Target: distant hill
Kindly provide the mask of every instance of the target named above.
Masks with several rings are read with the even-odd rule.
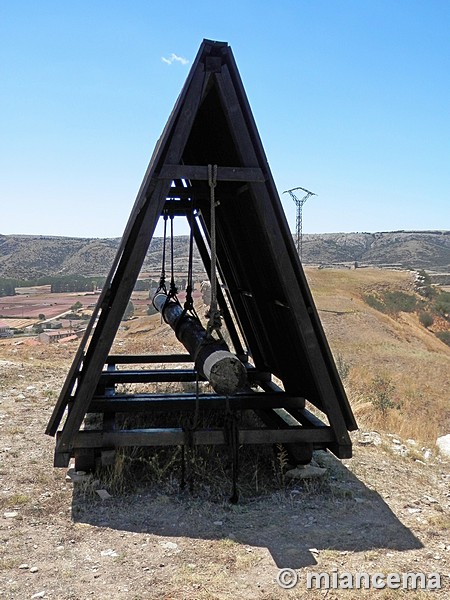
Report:
[[[307,264],[324,265],[351,265],[357,262],[359,266],[394,266],[429,270],[450,273],[450,231],[397,231],[395,232],[309,234],[303,235],[303,262]],[[54,275],[106,275],[113,261],[120,242],[118,238],[102,239],[15,235],[0,235],[0,277],[27,278]],[[161,260],[162,238],[155,238],[151,244],[144,265],[144,271],[159,272]],[[175,237],[175,270],[183,272],[186,268],[188,248],[188,236]],[[201,261],[196,255],[195,266],[196,271],[201,270]]]
[[[436,270],[450,272],[450,231],[395,231],[393,232],[317,234],[303,236],[303,261],[307,264],[332,264],[357,262],[362,265],[381,266],[397,266]]]

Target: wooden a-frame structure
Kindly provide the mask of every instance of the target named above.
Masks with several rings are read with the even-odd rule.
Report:
[[[179,428],[119,430],[114,422],[117,413],[159,410],[193,410],[196,405],[213,409],[225,406],[234,411],[253,410],[264,425],[258,428],[238,428],[238,443],[282,443],[297,451],[299,462],[308,462],[314,448],[327,448],[340,458],[351,457],[351,443],[348,431],[357,427],[331,354],[280,201],[231,49],[226,43],[204,40],[150,162],[115,259],[46,430],[49,435],[56,435],[55,466],[65,467],[74,455],[79,469],[100,455],[104,458],[116,448],[126,446],[186,445],[186,432]],[[137,364],[193,362],[189,355],[124,356],[108,354],[138,276],[159,218],[164,213],[191,215],[195,207],[197,216],[190,219],[196,244],[208,273],[210,268],[210,207],[207,165],[217,165],[217,193],[221,201],[216,210],[217,266],[222,285],[218,292],[218,301],[237,356],[246,364],[251,388],[227,398],[212,394],[114,394],[115,384],[125,382],[196,381],[194,368],[132,370],[126,367]],[[220,430],[198,430],[190,433],[190,444],[224,444],[227,436]],[[103,413],[103,427],[95,432],[82,429],[83,419],[90,412]],[[322,421],[305,407],[305,399],[324,415]],[[273,382],[274,376],[283,383],[282,388]],[[67,410],[63,428],[58,430]]]

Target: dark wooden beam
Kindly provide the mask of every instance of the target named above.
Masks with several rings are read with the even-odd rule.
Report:
[[[73,441],[73,448],[102,448],[161,446],[170,446],[185,445],[187,441],[185,432],[180,428],[167,428],[165,429],[150,429],[120,430],[109,432],[104,432],[92,430],[86,430],[75,433]],[[311,429],[304,429],[300,427],[287,429],[253,429],[239,430],[239,444],[259,444],[329,442],[334,440],[333,432],[329,427],[317,430]],[[196,445],[227,445],[227,440],[223,430],[199,430],[192,433],[193,443]]]
[[[187,354],[173,354],[169,355],[165,354],[157,355],[109,355],[106,361],[106,364],[141,364],[166,363],[194,362],[191,356]]]
[[[199,407],[209,410],[223,410],[227,403],[231,410],[240,410],[287,407],[288,408],[302,408],[305,399],[290,396],[284,393],[272,394],[260,393],[238,394],[234,396],[226,396],[214,394],[199,394],[198,399],[195,393],[184,393],[182,394],[117,394],[113,396],[95,396],[90,405],[88,412],[93,413],[126,413],[147,412],[159,410],[194,410],[198,401]]]
[[[169,165],[165,164],[161,169],[159,176],[163,179],[179,179],[208,181],[208,169],[207,165]],[[266,177],[261,168],[227,167],[218,166],[217,173],[217,181],[255,182],[265,183]]]
[[[98,378],[99,387],[108,387],[120,383],[135,383],[174,382],[195,382],[198,375],[194,369],[170,369],[140,370],[123,369],[125,370],[107,371],[102,371]],[[264,381],[267,377],[267,373],[262,373],[254,369],[247,369],[246,374],[250,383],[259,383],[260,380]],[[200,375],[199,379],[204,382],[204,378]]]

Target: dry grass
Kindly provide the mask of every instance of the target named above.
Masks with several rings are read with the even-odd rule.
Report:
[[[450,391],[450,349],[420,324],[417,314],[404,313],[394,316],[383,314],[369,307],[362,299],[366,293],[383,290],[395,290],[411,292],[413,288],[412,275],[408,272],[368,269],[351,271],[343,270],[316,270],[308,269],[307,273],[317,307],[331,348],[335,356],[349,368],[344,384],[360,427],[373,428],[395,433],[404,438],[412,438],[427,444],[434,444],[437,437],[450,431],[450,409],[448,402]],[[390,381],[393,387],[391,399],[396,408],[389,408],[385,413],[376,409],[372,400],[374,381],[377,376]]]

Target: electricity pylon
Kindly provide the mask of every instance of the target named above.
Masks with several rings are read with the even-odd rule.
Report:
[[[284,191],[283,193],[288,193],[294,201],[296,205],[297,209],[296,216],[296,229],[297,251],[299,255],[300,259],[302,259],[302,210],[303,206],[308,199],[316,194],[304,188],[300,187],[296,187],[289,190]],[[301,198],[299,198],[293,193],[297,190],[302,190],[306,194]]]

